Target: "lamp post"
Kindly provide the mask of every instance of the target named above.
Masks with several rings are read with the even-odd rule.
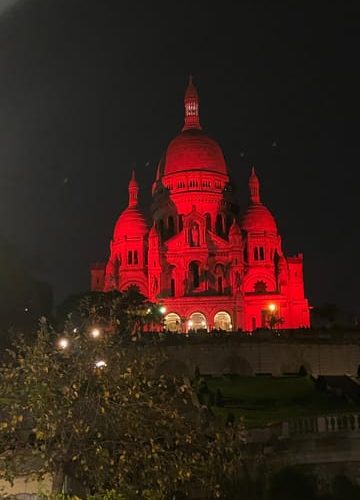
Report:
[[[277,308],[275,304],[274,303],[270,303],[268,306],[269,313],[269,319],[268,321],[270,329],[273,330],[275,325],[276,325],[277,320],[276,316],[276,312]]]

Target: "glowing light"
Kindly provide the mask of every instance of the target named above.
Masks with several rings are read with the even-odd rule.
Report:
[[[165,314],[167,310],[165,306],[161,306],[159,309],[159,310],[161,314]]]
[[[100,335],[100,330],[97,328],[93,329],[91,332],[91,336],[94,338],[98,338]]]
[[[78,329],[76,328],[74,328],[73,331],[75,333],[77,333]]]
[[[100,360],[95,363],[95,367],[101,369],[107,366],[107,364],[104,360]]]
[[[276,309],[276,305],[274,303],[270,303],[272,304],[269,304],[268,308],[270,312],[274,312]]]
[[[204,328],[206,326],[206,322],[203,320],[202,322],[201,320],[201,324]]]
[[[66,349],[69,345],[69,340],[65,338],[61,338],[60,340],[59,338],[58,344],[59,348],[64,349]]]
[[[26,306],[24,309],[25,312],[28,312],[29,310],[28,306],[27,308]]]
[[[146,314],[150,314],[151,312],[151,308],[148,308],[146,312],[148,313]]]
[[[191,328],[193,325],[193,321],[191,320],[188,321],[188,326]]]

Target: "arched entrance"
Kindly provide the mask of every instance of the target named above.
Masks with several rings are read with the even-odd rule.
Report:
[[[198,312],[194,312],[190,317],[187,324],[188,328],[188,330],[201,331],[207,331],[208,327],[207,323],[206,318],[202,313]]]
[[[164,319],[164,323],[165,329],[175,333],[181,333],[181,319],[179,315],[175,313],[170,313],[166,315]]]
[[[214,317],[214,325],[216,329],[220,329],[226,331],[231,331],[232,329],[232,324],[231,317],[228,313],[224,311],[219,311]]]

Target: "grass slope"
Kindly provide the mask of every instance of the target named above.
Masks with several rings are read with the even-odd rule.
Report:
[[[212,405],[213,412],[226,418],[230,412],[237,418],[242,417],[248,427],[260,427],[268,424],[302,416],[345,412],[360,411],[360,406],[351,404],[345,400],[338,398],[331,394],[317,390],[314,383],[310,377],[243,377],[232,375],[205,379],[209,389],[214,395],[219,388],[223,397],[223,406]]]

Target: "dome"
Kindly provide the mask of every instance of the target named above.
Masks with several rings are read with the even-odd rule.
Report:
[[[203,170],[217,173],[227,175],[227,169],[224,157],[221,149],[217,142],[209,137],[199,129],[188,129],[181,133],[171,141],[166,151],[163,175],[167,175],[190,170]]]
[[[254,203],[249,206],[246,211],[242,219],[241,224],[244,231],[251,232],[265,232],[277,233],[277,228],[275,220],[273,216],[266,206],[261,203]]]
[[[144,236],[147,232],[148,229],[146,221],[143,215],[137,207],[127,207],[124,211],[119,217],[116,223],[113,237],[114,241],[121,239],[125,237],[135,237]]]
[[[113,239],[116,241],[125,237],[136,237],[143,236],[147,233],[148,227],[145,219],[138,207],[138,194],[139,188],[135,176],[135,172],[133,171],[128,187],[129,193],[129,203],[127,208],[122,212],[117,221],[115,226]]]

